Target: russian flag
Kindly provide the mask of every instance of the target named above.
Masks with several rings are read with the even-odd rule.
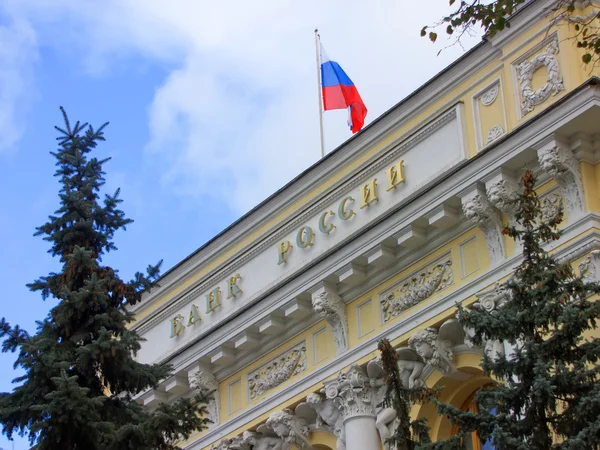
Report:
[[[322,91],[324,110],[344,109],[348,108],[349,114],[348,123],[353,133],[357,133],[363,127],[365,118],[367,114],[367,109],[358,92],[354,84],[338,63],[330,60],[327,55],[322,45],[320,45]]]

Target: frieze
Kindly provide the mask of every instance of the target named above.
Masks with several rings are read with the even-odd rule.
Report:
[[[234,272],[256,256],[272,246],[284,236],[296,228],[336,199],[341,198],[349,192],[364,183],[364,179],[377,172],[399,156],[418,144],[452,121],[458,118],[458,111],[456,107],[434,119],[426,126],[416,131],[402,142],[391,150],[384,156],[361,173],[361,177],[355,177],[329,194],[279,230],[279,231],[251,248],[230,264],[216,269],[212,275],[187,291],[174,301],[159,314],[154,315],[152,319],[139,325],[139,332],[143,333],[153,326],[162,321],[176,310],[195,299],[204,291],[215,285],[224,276],[224,272]]]
[[[302,341],[282,354],[271,360],[248,374],[248,398],[252,400],[263,395],[268,391],[280,385],[292,377],[301,373],[306,370],[307,366],[306,345],[306,341]]]
[[[452,268],[452,259],[449,253],[443,257],[405,278],[391,288],[381,293],[379,297],[384,323],[398,316],[411,307],[421,302],[434,294],[443,290],[450,286],[454,283],[454,274]]]

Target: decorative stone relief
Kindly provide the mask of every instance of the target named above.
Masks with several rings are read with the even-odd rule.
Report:
[[[348,348],[348,325],[345,304],[339,295],[331,288],[326,286],[312,294],[312,302],[313,308],[318,315],[329,323],[332,328],[335,346],[336,350],[336,354],[340,354]]]
[[[518,209],[518,202],[520,193],[520,189],[517,183],[507,178],[502,178],[496,182],[487,186],[487,196],[492,205],[505,214],[514,226],[514,221],[515,215]]]
[[[492,289],[476,294],[478,301],[472,305],[473,309],[486,312],[491,314],[495,314],[505,304],[510,300],[511,296],[510,290],[505,287],[505,285],[497,283]],[[489,340],[484,337],[482,342],[484,352],[490,359],[495,360],[505,355],[505,347],[503,342],[499,340]],[[470,329],[466,328],[465,331],[466,336],[465,343],[473,348],[474,344],[471,340],[474,332]]]
[[[309,432],[309,430],[305,420],[298,416],[294,415],[292,411],[287,408],[280,411],[276,411],[270,415],[266,422],[266,427],[273,431],[281,440],[290,445],[295,445],[300,449],[310,449],[312,448],[307,437]]]
[[[211,446],[211,450],[254,450],[250,443],[246,442],[245,438],[238,436],[230,439],[223,439],[219,444]],[[254,447],[255,450],[257,447]]]
[[[578,267],[580,274],[586,282],[600,282],[600,250],[594,250],[580,263]]]
[[[560,189],[570,219],[580,217],[584,212],[584,197],[583,186],[579,169],[579,165],[571,150],[557,145],[554,141],[553,143],[538,150],[538,158],[541,168],[554,178]]]
[[[506,133],[501,125],[494,125],[489,131],[486,138],[486,145],[489,144]]]
[[[302,341],[284,353],[280,355],[248,374],[248,393],[250,400],[265,394],[265,392],[278,386],[292,377],[306,370],[307,366],[306,347],[306,342]]]
[[[451,341],[439,338],[437,330],[431,328],[427,328],[416,332],[410,337],[408,343],[409,347],[421,357],[425,363],[437,369],[445,375],[454,371],[454,355]]]
[[[543,222],[548,222],[555,218],[559,212],[559,211],[562,206],[562,197],[557,194],[549,194],[541,199],[541,214]]]
[[[498,95],[499,91],[499,85],[500,84],[496,83],[495,84],[482,93],[480,97],[481,101],[481,102],[484,106],[488,106],[492,104],[496,99]]]
[[[517,78],[521,95],[521,114],[524,116],[533,110],[535,106],[540,104],[547,100],[552,95],[556,95],[561,91],[565,90],[558,61],[555,56],[559,51],[558,35],[555,35],[544,51],[532,58],[519,63],[516,67]],[[543,87],[533,91],[532,83],[534,72],[541,67],[545,67],[547,71],[547,81]]]
[[[370,416],[375,417],[375,407],[373,400],[373,392],[368,375],[363,368],[357,365],[352,365],[346,372],[340,372],[335,380],[325,382],[325,393],[327,398],[332,400],[341,413],[344,422],[354,417],[361,416]]]
[[[275,435],[273,433],[272,435],[249,431],[245,431],[242,438],[244,442],[242,443],[248,447],[240,447],[240,450],[261,450],[283,450],[289,448],[289,444]]]
[[[188,374],[188,378],[191,389],[200,393],[206,396],[208,400],[207,408],[208,412],[208,417],[211,422],[210,427],[219,424],[219,399],[218,382],[214,375],[203,368],[199,368],[197,371],[193,371]]]
[[[450,254],[446,256],[421,270],[402,280],[396,285],[380,294],[380,301],[384,323],[398,316],[404,311],[426,299],[435,293],[441,291],[454,283],[454,274],[452,268],[452,260]]]
[[[395,409],[386,405],[385,400],[387,389],[387,384],[385,380],[386,376],[379,358],[371,361],[367,364],[367,372],[370,380],[370,384],[374,387],[376,418],[376,425],[384,450],[391,450],[392,446],[387,441],[393,434],[397,418],[397,413]]]
[[[334,403],[333,399],[328,399],[324,394],[320,392],[308,394],[305,402],[300,403],[295,410],[296,415],[304,418],[310,425],[314,420],[316,429],[328,428],[337,438],[336,450],[346,450],[345,433],[345,429],[343,423],[343,418],[341,413]],[[312,417],[316,412],[316,417]]]
[[[492,205],[486,196],[481,192],[463,200],[462,206],[465,217],[480,228],[483,233],[489,252],[491,265],[495,266],[505,258],[505,251],[504,242],[502,234],[502,223],[498,209]]]

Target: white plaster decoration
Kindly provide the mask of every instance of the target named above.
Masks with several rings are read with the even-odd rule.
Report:
[[[583,186],[579,169],[579,165],[571,150],[555,141],[553,141],[537,150],[539,162],[542,169],[555,179],[561,190],[561,192],[568,214],[570,222],[584,214],[584,195]]]
[[[376,358],[367,364],[367,371],[371,384],[374,388],[376,419],[376,427],[379,433],[384,450],[391,450],[392,446],[387,442],[394,432],[394,426],[396,425],[397,413],[395,409],[385,404],[385,398],[387,390],[386,375],[380,362],[380,358]]]
[[[498,209],[489,201],[485,194],[485,190],[481,186],[476,186],[475,189],[470,190],[462,196],[462,206],[465,217],[480,228],[483,233],[488,248],[490,259],[490,265],[494,267],[504,260],[506,254],[502,232],[503,226]]]
[[[586,282],[600,282],[600,250],[594,250],[580,263],[578,267],[580,274]]]
[[[315,413],[314,421],[317,430],[325,428],[332,432],[337,438],[336,450],[346,450],[345,433],[342,414],[338,408],[337,408],[332,399],[328,399],[324,394],[320,392],[308,394],[305,402],[300,403],[295,410],[296,415],[305,419],[309,424],[312,423],[311,416]]]
[[[247,431],[243,433],[243,443],[248,446],[248,450],[282,450],[287,449],[291,446],[268,430],[266,434],[262,433]]]
[[[510,300],[511,296],[511,291],[502,284],[497,283],[494,287],[488,290],[476,294],[478,301],[473,304],[472,308],[479,311],[484,311],[491,314],[495,314],[500,308]],[[482,341],[484,353],[492,360],[496,360],[505,355],[505,346],[503,342],[499,340],[489,340],[484,336]],[[473,331],[466,328],[465,333],[469,336],[473,336]],[[470,346],[474,346],[470,338],[464,341]]]
[[[336,351],[336,355],[345,351],[348,347],[348,325],[345,304],[333,287],[327,284],[323,284],[318,290],[312,294],[312,302],[313,308],[318,315],[329,323],[332,329]]]
[[[488,132],[486,139],[486,145],[489,144],[500,137],[505,134],[505,131],[501,125],[494,125]]]
[[[300,449],[310,449],[312,448],[308,439],[309,430],[305,420],[298,416],[294,415],[292,411],[286,408],[280,411],[273,412],[266,421],[266,427],[274,432],[281,440],[290,445],[295,445]]]
[[[560,210],[562,206],[563,202],[561,196],[557,194],[550,194],[545,196],[541,200],[541,216],[543,221],[547,223],[556,217]]]
[[[420,356],[425,363],[430,365],[444,374],[448,374],[455,371],[454,362],[454,354],[452,348],[453,346],[451,341],[439,337],[438,330],[431,328],[416,331],[409,339],[408,344],[411,349]]]
[[[219,424],[219,407],[220,403],[218,386],[218,382],[215,376],[204,367],[200,366],[193,369],[188,372],[188,378],[191,389],[207,397],[208,402],[207,403],[208,417],[211,422],[209,427],[213,427]]]
[[[256,450],[258,447],[252,447],[250,443],[246,441],[243,437],[237,436],[230,439],[228,438],[224,439],[215,445],[211,446],[211,450]],[[272,447],[265,447],[264,450],[272,449]]]
[[[499,89],[499,85],[497,82],[486,90],[480,95],[481,102],[484,106],[488,106],[492,104],[496,99],[498,95]]]
[[[491,182],[486,184],[486,190],[489,201],[499,210],[504,213],[511,222],[511,224],[516,225],[515,220],[515,215],[518,209],[518,202],[521,191],[518,184],[513,179],[501,175],[500,179],[495,179]]]
[[[556,95],[565,89],[562,78],[558,61],[556,55],[559,51],[559,46],[558,37],[556,33],[544,51],[532,58],[518,63],[515,68],[521,96],[521,114],[524,116],[533,110],[535,106],[540,104],[547,100],[551,95]],[[543,87],[533,91],[532,83],[534,72],[544,66],[547,71],[547,81]]]
[[[325,394],[328,399],[332,399],[334,403],[339,409],[345,422],[349,419],[358,416],[368,416],[375,417],[375,410],[373,402],[373,392],[368,375],[363,368],[358,365],[353,365],[346,371],[340,372],[335,380],[325,382]]]
[[[248,374],[248,395],[250,400],[263,395],[269,390],[278,386],[292,377],[306,370],[307,366],[306,346],[306,342],[302,341],[284,353],[269,361]]]
[[[333,400],[334,404],[340,411],[344,425],[347,450],[360,450],[380,448],[380,439],[376,424],[376,414],[374,389],[366,372],[360,365],[352,365],[348,370],[339,373],[336,379],[324,382],[326,398]]]
[[[452,268],[452,260],[449,254],[415,273],[414,273],[402,280],[394,286],[379,295],[383,319],[384,323],[398,316],[404,311],[417,304],[434,294],[443,290],[450,286],[454,283],[454,274]]]
[[[396,350],[398,357],[398,365],[403,386],[407,387],[410,389],[422,387],[424,383],[420,378],[423,372],[425,365],[422,358],[411,349],[407,347],[403,347]]]

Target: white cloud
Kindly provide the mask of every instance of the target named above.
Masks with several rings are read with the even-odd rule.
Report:
[[[86,3],[86,9],[74,0],[57,0],[33,6],[13,6],[13,10],[32,21],[52,39],[72,40],[86,46],[84,63],[88,70],[100,74],[122,59],[133,55],[176,67],[157,90],[148,111],[150,132],[147,154],[156,169],[164,169],[162,180],[165,187],[187,196],[214,196],[237,213],[245,212],[318,159],[319,147],[313,27],[319,26],[324,44],[330,56],[342,65],[356,84],[369,109],[368,122],[380,115],[446,65],[462,51],[455,47],[436,58],[438,48],[418,36],[419,28],[440,18],[445,1],[436,0],[437,6],[423,11],[422,3],[397,0],[360,1],[340,0],[294,2],[278,0],[183,1],[113,0]],[[325,113],[327,150],[331,150],[350,136],[345,124],[346,111]],[[54,37],[50,36],[56,22],[69,34]]]
[[[0,153],[14,150],[16,144],[21,137],[25,130],[25,114],[32,98],[33,74],[34,64],[37,57],[35,32],[29,23],[22,18],[8,15],[0,26]]]

